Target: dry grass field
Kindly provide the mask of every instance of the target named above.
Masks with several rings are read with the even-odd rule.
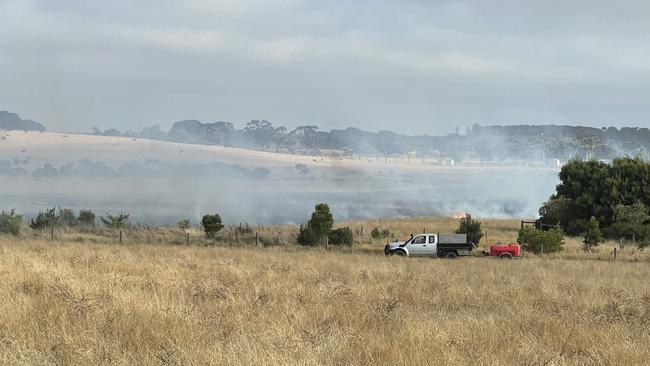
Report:
[[[444,365],[484,364],[489,365],[642,365],[650,360],[650,268],[646,254],[626,248],[620,258],[613,262],[606,246],[596,253],[581,253],[576,238],[568,241],[565,253],[545,257],[527,256],[520,260],[504,261],[488,258],[464,258],[456,261],[389,257],[374,253],[382,245],[362,237],[358,250],[301,249],[289,244],[257,249],[239,242],[210,245],[195,238],[190,246],[168,243],[176,238],[172,229],[126,234],[124,244],[111,244],[106,234],[58,232],[54,241],[29,235],[19,239],[0,237],[0,364],[17,365],[83,364],[154,365],[317,365]],[[395,231],[422,231],[421,224],[435,224],[442,232],[452,228],[453,220],[439,221],[422,218],[408,224],[401,219],[347,224],[368,228],[381,225]],[[489,240],[513,240],[516,235],[516,222],[486,220]],[[263,228],[265,235],[290,235],[288,227]]]

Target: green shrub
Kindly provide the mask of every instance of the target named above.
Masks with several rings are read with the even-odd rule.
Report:
[[[466,234],[467,236],[468,243],[472,243],[477,246],[479,245],[481,239],[484,235],[481,228],[481,222],[477,220],[472,219],[471,214],[467,213],[464,217],[459,220],[459,228],[456,232],[456,234]]]
[[[15,213],[15,210],[12,210],[8,213],[4,211],[0,212],[0,233],[5,234],[10,234],[19,237],[22,223],[22,216]]]
[[[537,254],[542,253],[551,253],[561,251],[563,248],[564,240],[564,235],[562,229],[552,229],[548,231],[544,231],[529,227],[525,227],[519,231],[519,235],[517,240],[524,250],[532,252]]]
[[[602,242],[603,242],[603,238],[602,233],[599,227],[599,222],[593,216],[589,222],[587,230],[585,234],[583,242],[586,249],[591,249],[597,246]]]
[[[328,235],[329,244],[335,245],[339,245],[352,246],[354,239],[352,230],[348,227],[342,227],[344,228],[333,229]]]
[[[214,238],[219,231],[223,229],[224,226],[221,219],[220,215],[215,213],[216,214],[207,214],[203,216],[201,224],[207,237],[210,238]]]
[[[81,224],[81,225],[90,226],[94,226],[96,218],[95,214],[90,210],[81,210],[77,219],[77,222]]]
[[[60,209],[57,213],[57,208],[53,208],[45,211],[40,211],[35,219],[30,220],[30,227],[35,230],[40,230],[53,227],[59,226],[61,224],[61,220],[62,214]]]
[[[319,242],[319,238],[309,226],[310,225],[301,225],[299,231],[297,240],[298,244],[305,246],[316,246]]]
[[[391,236],[391,231],[388,229],[380,229],[376,227],[371,231],[371,237],[376,240],[385,239]]]

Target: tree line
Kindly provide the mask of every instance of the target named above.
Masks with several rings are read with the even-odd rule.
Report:
[[[357,128],[335,129],[326,132],[313,125],[303,125],[291,130],[264,120],[252,120],[240,129],[228,122],[203,123],[197,119],[175,122],[169,132],[162,131],[158,125],[145,128],[140,131],[127,131],[123,133],[114,129],[103,131],[95,127],[91,133],[99,135],[136,137],[179,142],[238,147],[270,151],[294,153],[310,153],[335,152],[350,155],[361,154],[379,155],[388,157],[414,153],[422,157],[447,158],[462,160],[539,162],[547,162],[548,158],[564,161],[572,159],[612,159],[628,155],[650,158],[650,129],[645,128],[627,127],[619,129],[612,127],[596,128],[577,126],[535,125],[494,126],[484,127],[476,124],[471,128],[442,136],[430,136],[424,135],[408,136],[389,131],[369,132]]]

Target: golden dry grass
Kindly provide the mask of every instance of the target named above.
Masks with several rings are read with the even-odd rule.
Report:
[[[576,240],[569,240],[566,253],[539,258],[533,255],[513,262],[486,258],[465,258],[455,261],[389,257],[358,251],[307,250],[288,245],[268,248],[139,244],[134,237],[160,243],[174,238],[172,229],[158,229],[161,233],[130,233],[128,245],[92,243],[108,237],[89,233],[59,232],[60,240],[0,238],[0,364],[234,365],[318,365],[441,365],[445,364],[538,365],[646,364],[650,358],[650,269],[643,253],[636,254],[645,260],[626,259],[614,262],[602,253],[582,253]],[[488,229],[505,238],[514,229],[509,222],[489,221]],[[403,225],[403,220],[385,220],[382,226]],[[262,228],[285,234],[290,228]],[[371,248],[370,240],[364,239],[362,246]],[[413,227],[423,226],[415,219]]]

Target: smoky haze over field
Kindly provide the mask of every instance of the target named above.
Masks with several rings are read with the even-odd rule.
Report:
[[[61,206],[75,209],[90,208],[98,213],[124,211],[132,212],[132,222],[173,224],[183,217],[191,218],[195,224],[204,213],[218,211],[228,223],[248,222],[259,224],[303,223],[317,202],[329,202],[337,220],[385,217],[404,217],[424,215],[447,216],[466,211],[482,217],[534,217],[538,208],[552,192],[557,181],[557,170],[528,167],[447,167],[416,159],[409,162],[401,158],[355,157],[351,158],[289,155],[214,146],[184,144],[117,137],[10,132],[6,140],[0,141],[0,209],[8,210],[14,208],[29,216],[48,207]]]
[[[7,0],[0,2],[0,110],[19,112],[26,120],[2,111],[0,121],[7,127],[31,125],[30,129],[56,131],[101,132],[104,136],[11,133],[0,140],[0,209],[17,208],[28,215],[50,206],[133,212],[133,221],[170,222],[216,210],[229,222],[283,223],[304,221],[316,202],[330,202],[338,219],[388,216],[447,215],[468,210],[479,216],[513,217],[532,216],[553,191],[560,163],[573,158],[607,160],[626,155],[650,158],[650,129],[599,129],[604,126],[650,126],[650,44],[642,35],[650,34],[650,6],[647,1],[631,0],[622,5],[602,0],[525,2],[512,0],[480,1],[385,1],[141,0]],[[570,130],[579,133],[567,138],[563,128],[528,128],[532,124],[595,126],[596,131]],[[522,125],[523,135],[472,127],[476,125]],[[247,120],[273,120],[273,128],[250,129]],[[241,147],[303,156],[274,155],[231,149]],[[160,124],[161,129],[112,137]],[[185,130],[173,129],[172,123],[188,119]],[[271,133],[272,139],[257,140],[256,132]],[[230,134],[213,133],[226,125]],[[327,150],[337,150],[337,157],[326,157]],[[470,163],[450,168],[451,161]],[[323,130],[306,132],[314,124]]]

